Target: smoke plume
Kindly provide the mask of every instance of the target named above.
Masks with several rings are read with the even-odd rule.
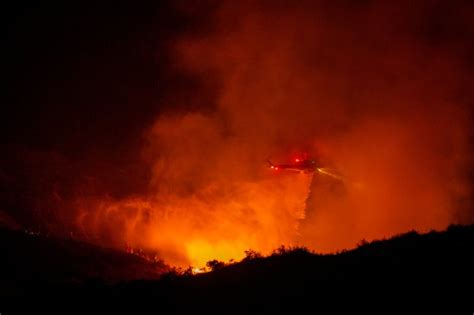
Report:
[[[172,70],[199,80],[201,89],[187,100],[176,96],[181,91],[171,88],[164,102],[182,103],[159,114],[143,132],[144,141],[136,155],[141,164],[147,166],[147,188],[142,192],[121,197],[99,194],[76,196],[63,205],[75,210],[68,217],[77,236],[100,244],[122,248],[128,246],[153,251],[172,264],[201,266],[210,259],[239,259],[250,248],[267,254],[280,245],[303,245],[320,252],[331,252],[355,246],[360,240],[386,237],[411,230],[443,229],[450,223],[468,223],[471,165],[469,88],[472,47],[467,47],[463,31],[473,29],[472,5],[440,2],[398,3],[363,1],[334,4],[330,1],[230,1],[215,5],[205,28],[194,32],[186,32],[168,43]],[[318,173],[309,175],[270,171],[264,161],[287,162],[304,155],[317,159],[320,166],[337,171],[343,180]],[[200,11],[185,1],[179,9],[190,16]],[[133,173],[128,172],[129,178],[121,178],[134,182]]]

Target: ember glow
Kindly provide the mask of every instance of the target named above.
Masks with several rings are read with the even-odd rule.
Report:
[[[294,5],[287,1],[264,2],[229,1],[213,8],[204,30],[177,35],[166,47],[172,57],[170,63],[175,73],[190,77],[199,82],[197,96],[184,100],[178,97],[183,91],[171,88],[168,96],[162,99],[164,110],[144,126],[140,146],[134,147],[135,160],[147,166],[147,188],[114,196],[105,192],[88,194],[82,182],[71,196],[58,195],[42,205],[43,210],[54,203],[58,218],[75,237],[102,245],[123,249],[130,247],[153,253],[172,265],[201,268],[212,259],[224,261],[241,259],[249,248],[267,255],[282,245],[302,245],[319,252],[330,252],[353,247],[361,240],[387,237],[414,229],[425,231],[473,219],[463,214],[469,198],[469,179],[466,175],[470,168],[469,121],[471,110],[461,96],[466,89],[461,46],[434,46],[419,29],[429,5],[414,5],[402,13],[397,3],[366,2],[343,9],[328,2],[302,1]],[[299,163],[303,157],[319,161],[315,175],[293,173],[265,164],[268,158]],[[128,173],[120,181],[133,183],[141,175]],[[193,14],[195,7],[181,4],[183,11]]]

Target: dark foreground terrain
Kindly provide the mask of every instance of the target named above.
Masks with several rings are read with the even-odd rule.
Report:
[[[383,312],[400,307],[408,309],[412,303],[427,309],[447,307],[452,311],[462,307],[470,315],[474,309],[474,226],[452,226],[443,232],[433,232],[421,235],[413,232],[398,236],[391,239],[366,243],[353,250],[333,255],[321,255],[310,253],[303,249],[277,250],[273,256],[262,258],[252,252],[240,263],[227,266],[213,264],[213,272],[192,276],[166,272],[166,266],[144,260],[139,257],[68,240],[59,240],[5,230],[0,231],[0,240],[2,256],[0,268],[2,300],[7,301],[1,314],[18,313],[33,305],[35,310],[43,312],[87,313],[102,312],[102,306],[111,311],[125,311],[125,305],[133,306],[133,313],[141,311],[156,314],[170,312],[188,314],[211,313],[233,314],[258,313],[290,313],[297,311],[317,310],[324,305],[333,309],[346,308],[373,308],[381,302],[383,306],[377,309]]]

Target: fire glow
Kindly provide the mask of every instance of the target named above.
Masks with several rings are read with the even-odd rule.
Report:
[[[229,3],[216,12],[215,29],[204,36],[189,36],[173,42],[172,49],[178,69],[201,79],[204,86],[211,86],[218,77],[219,91],[201,92],[216,95],[213,110],[179,110],[162,113],[145,132],[146,143],[137,155],[150,166],[150,183],[145,193],[117,198],[102,196],[80,196],[73,201],[75,234],[88,241],[124,249],[128,246],[152,252],[172,265],[202,267],[210,260],[240,260],[250,248],[266,255],[281,245],[303,245],[320,252],[329,252],[352,247],[362,239],[382,238],[413,229],[421,231],[443,228],[457,220],[455,204],[466,197],[465,173],[467,150],[465,110],[448,95],[446,86],[456,86],[456,80],[447,74],[441,81],[433,79],[458,70],[456,60],[447,58],[441,62],[437,55],[393,27],[392,8],[375,4],[371,10],[354,12],[351,19],[369,39],[356,40],[353,35],[330,18],[318,18],[317,4],[291,8],[276,5],[268,10],[257,10],[248,4]],[[301,162],[295,153],[306,151],[321,160],[322,165],[313,176],[296,176],[274,166],[270,172],[264,163],[268,156]],[[332,181],[345,181],[343,192],[335,191]],[[327,8],[325,14],[337,14],[337,8]],[[382,35],[366,25],[379,25]],[[374,47],[364,41],[379,40]],[[308,197],[314,201],[309,207]]]

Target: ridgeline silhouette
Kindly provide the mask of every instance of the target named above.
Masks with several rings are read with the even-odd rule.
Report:
[[[369,242],[362,240],[356,249],[329,255],[312,253],[303,248],[279,248],[270,256],[264,257],[252,250],[246,251],[247,257],[240,262],[228,264],[215,260],[207,263],[212,272],[195,275],[170,271],[165,265],[153,264],[138,257],[69,240],[60,240],[29,235],[16,231],[0,230],[1,249],[4,257],[1,261],[1,296],[40,298],[46,311],[58,310],[57,299],[79,299],[86,301],[100,297],[101,302],[112,301],[110,307],[120,307],[124,301],[121,297],[128,301],[140,301],[137,305],[186,314],[213,313],[286,313],[309,308],[318,309],[321,304],[336,303],[330,305],[337,308],[345,305],[344,301],[358,300],[368,306],[379,300],[389,303],[414,303],[431,308],[439,304],[470,309],[474,306],[472,285],[474,278],[474,226],[453,226],[444,231],[421,234],[411,232],[388,239]]]

